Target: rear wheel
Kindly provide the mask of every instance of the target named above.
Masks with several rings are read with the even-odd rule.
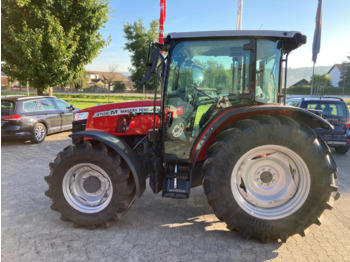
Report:
[[[264,242],[280,239],[285,242],[288,237],[298,233],[304,236],[304,230],[314,223],[320,224],[321,215],[325,209],[331,209],[334,201],[333,192],[337,190],[337,183],[335,177],[336,166],[332,156],[326,144],[314,134],[312,130],[286,117],[257,116],[258,117],[237,122],[234,127],[224,131],[210,148],[208,152],[208,157],[204,164],[204,173],[203,184],[208,201],[213,208],[216,216],[223,219],[230,230],[239,230],[245,238],[255,237]]]
[[[339,153],[344,154],[348,152],[350,147],[350,145],[345,145],[347,146],[339,146],[335,147],[336,152]]]
[[[122,158],[114,151],[109,149],[102,143],[85,141],[81,144],[65,148],[63,152],[59,153],[54,162],[50,164],[50,175],[44,178],[49,185],[49,189],[46,193],[53,201],[52,209],[62,213],[62,220],[72,221],[75,225],[92,227],[101,226],[105,226],[112,222],[118,221],[131,206],[135,198],[136,193],[134,180],[129,168]]]
[[[46,128],[44,124],[40,123],[36,123],[34,126],[32,134],[31,139],[30,139],[32,143],[40,143],[44,141],[46,136]]]

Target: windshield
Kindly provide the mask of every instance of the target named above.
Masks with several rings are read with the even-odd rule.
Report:
[[[218,40],[214,41],[192,41],[182,42],[177,45],[172,53],[169,78],[168,83],[168,93],[185,89],[191,89],[191,85],[195,85],[208,94],[219,96],[221,94],[231,95],[241,93],[249,90],[250,56],[250,50],[244,50],[244,45],[249,44],[251,40]]]

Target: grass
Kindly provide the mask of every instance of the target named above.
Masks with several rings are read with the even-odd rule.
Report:
[[[111,103],[116,103],[120,102],[133,101],[143,100],[143,96],[135,96],[131,95],[121,96],[112,95],[108,97],[106,93],[106,95],[80,94],[64,94],[58,93],[60,94],[54,94],[56,97],[64,100],[70,104],[72,104],[77,108],[84,109],[90,107]],[[2,92],[2,95],[27,95],[26,91],[21,93],[20,92],[12,93],[14,92]],[[152,100],[154,96],[148,96],[147,95],[146,100]],[[29,94],[34,96],[37,94],[33,93]]]
[[[115,103],[129,101],[134,101],[143,100],[142,96],[127,95],[125,96],[118,96],[112,93],[108,98],[107,94],[105,95],[82,94],[66,94],[58,93],[53,95],[64,100],[78,108],[83,109],[90,107],[111,103]],[[2,95],[14,95],[12,94],[21,95],[26,95],[26,92],[2,92]],[[350,98],[346,97],[344,100],[347,104],[350,111]],[[146,100],[152,100],[154,96],[146,96]],[[33,91],[30,95],[37,95]]]

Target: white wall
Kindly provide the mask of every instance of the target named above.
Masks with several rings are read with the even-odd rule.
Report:
[[[338,68],[335,66],[332,70],[332,71],[327,75],[331,77],[331,82],[334,87],[339,87],[338,84],[338,83],[340,80],[340,76],[341,74]]]

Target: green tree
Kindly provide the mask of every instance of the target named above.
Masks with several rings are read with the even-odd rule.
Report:
[[[157,38],[158,31],[158,21],[154,20],[150,23],[150,27],[148,30],[144,27],[142,23],[142,19],[139,19],[132,24],[129,23],[125,24],[123,30],[127,41],[123,49],[131,52],[131,60],[132,68],[129,68],[131,75],[131,79],[135,85],[138,90],[142,90],[142,86],[141,82],[147,70],[145,63],[147,59],[148,47],[150,42],[154,42]],[[154,81],[150,81],[150,82],[146,84],[146,89],[153,89],[154,85]]]
[[[320,94],[324,93],[324,90],[328,88],[332,88],[333,87],[331,81],[331,77],[330,77],[326,74],[314,74],[314,93],[317,94],[317,93]],[[310,84],[311,86],[312,81],[311,79]]]
[[[349,62],[345,64],[345,70],[346,72],[341,75],[340,80],[338,84],[340,88],[344,89],[344,94],[349,95],[350,93],[350,62]],[[347,57],[350,61],[350,56],[348,56]]]
[[[114,87],[114,92],[124,92],[126,88],[125,82],[124,84],[122,81],[116,81],[112,84]]]
[[[37,89],[39,96],[45,90],[53,86],[68,82],[77,78],[78,74],[83,70],[83,66],[89,63],[97,56],[101,49],[107,45],[110,39],[104,39],[99,32],[100,28],[109,20],[110,9],[108,0],[2,0],[1,5],[1,49],[2,61],[6,62],[2,69],[6,74],[21,81],[29,81],[31,86]]]
[[[86,70],[84,69],[76,75],[76,78],[68,82],[67,85],[71,85],[70,86],[75,88],[76,89],[83,89],[88,87],[88,75]]]

